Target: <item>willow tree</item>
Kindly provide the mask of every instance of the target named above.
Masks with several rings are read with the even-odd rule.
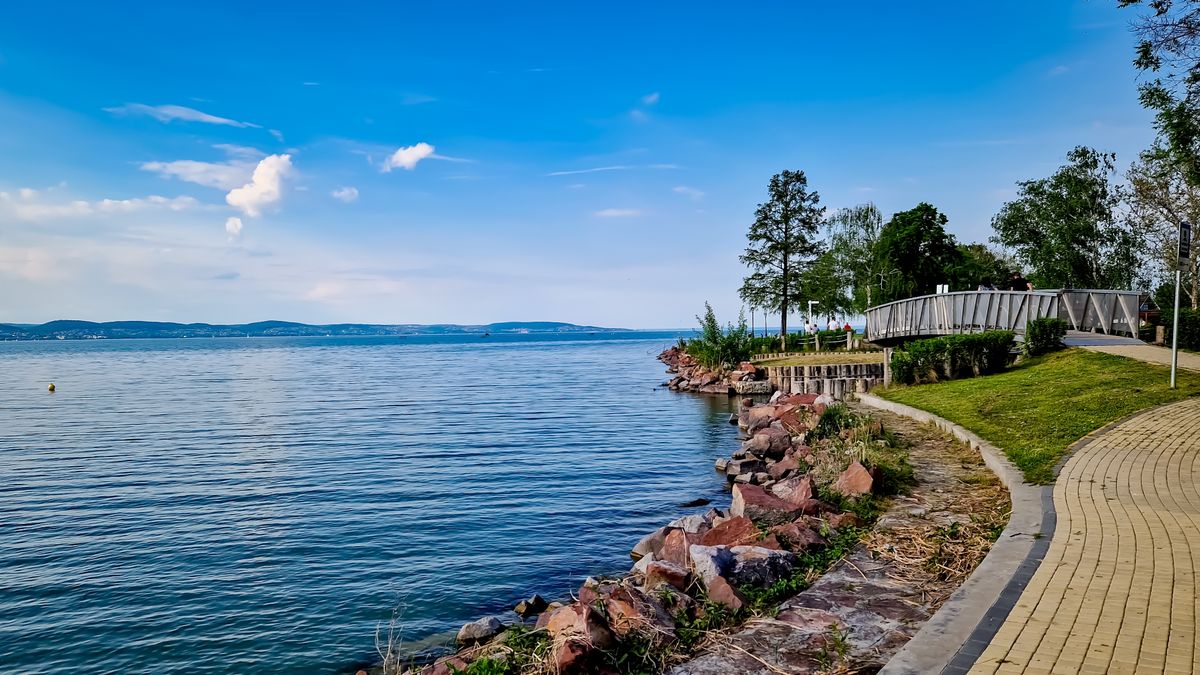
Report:
[[[1140,238],[1144,240],[1151,253],[1148,271],[1156,284],[1173,283],[1174,273],[1180,267],[1177,255],[1178,229],[1183,222],[1200,224],[1200,191],[1188,185],[1185,167],[1173,159],[1167,147],[1156,143],[1154,147],[1142,153],[1128,171],[1130,216]],[[1182,267],[1183,294],[1187,303],[1195,310],[1200,304],[1200,273],[1194,263]],[[1191,260],[1195,261],[1200,255],[1200,237],[1193,237],[1191,244]]]
[[[781,340],[786,350],[787,319],[791,302],[798,301],[800,277],[822,251],[817,235],[824,215],[824,207],[819,206],[819,193],[810,190],[804,172],[786,170],[771,177],[768,187],[768,200],[757,207],[754,221],[747,234],[748,246],[738,259],[752,271],[744,280],[739,293],[744,300],[780,312]]]

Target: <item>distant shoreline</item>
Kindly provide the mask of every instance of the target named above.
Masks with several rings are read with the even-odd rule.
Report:
[[[100,322],[60,320],[36,325],[0,324],[0,341],[19,341],[125,339],[279,337],[404,337],[551,334],[613,333],[636,332],[630,329],[580,325],[557,322],[506,322],[478,325],[442,324],[354,324],[350,323],[319,325],[279,321],[267,321],[244,324],[220,324],[129,321]]]

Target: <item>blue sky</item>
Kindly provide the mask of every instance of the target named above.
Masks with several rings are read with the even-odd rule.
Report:
[[[0,321],[35,322],[59,318],[235,322],[259,320],[480,323],[507,320],[556,320],[630,327],[689,327],[706,299],[724,316],[737,313],[745,230],[773,172],[801,168],[830,209],[874,200],[887,215],[927,200],[943,211],[961,241],[986,241],[990,219],[1020,180],[1048,175],[1077,143],[1117,152],[1123,166],[1153,139],[1150,116],[1137,105],[1130,12],[1107,2],[1019,2],[858,3],[843,10],[832,3],[456,3],[332,5],[325,3],[12,3],[0,28]]]

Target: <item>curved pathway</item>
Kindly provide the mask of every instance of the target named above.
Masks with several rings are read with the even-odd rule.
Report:
[[[1200,607],[1196,594],[1200,573],[1200,399],[1189,399],[1138,414],[1090,436],[1064,465],[1053,490],[1058,522],[1048,553],[1013,609],[971,671],[985,673],[1200,673],[1200,646],[1197,642]]]

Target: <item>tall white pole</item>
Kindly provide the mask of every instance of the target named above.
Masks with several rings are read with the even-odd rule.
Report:
[[[1179,322],[1180,300],[1181,270],[1178,266],[1176,272],[1172,338],[1171,368],[1170,377],[1170,388],[1175,390],[1178,359],[1178,328]]]

